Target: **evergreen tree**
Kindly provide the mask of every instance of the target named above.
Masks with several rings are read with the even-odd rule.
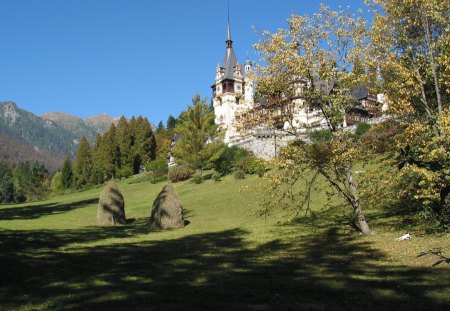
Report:
[[[31,167],[29,162],[20,162],[14,166],[12,171],[13,179],[14,186],[16,190],[16,201],[22,202],[26,200],[26,196],[32,192],[33,192],[33,188],[31,180]]]
[[[41,196],[47,192],[49,186],[48,182],[49,174],[47,170],[43,164],[36,162],[34,162],[31,167],[30,182],[30,189],[28,192],[28,199],[35,200],[39,199]]]
[[[166,130],[164,126],[162,121],[161,120],[158,124],[156,131],[156,134],[163,134]]]
[[[101,152],[102,138],[101,134],[97,134],[96,139],[94,145],[92,149],[92,162],[93,166],[92,171],[92,175],[91,180],[93,184],[100,184],[104,182],[106,173],[104,172],[102,164],[102,157]]]
[[[134,136],[126,119],[122,116],[119,121],[117,127],[117,141],[120,153],[120,168],[123,170],[133,170],[133,152],[132,148],[134,144]]]
[[[139,116],[136,121],[135,136],[135,148],[134,152],[135,156],[135,165],[134,167],[135,173],[139,172],[139,169],[142,164],[147,164],[156,158],[156,142],[151,125],[147,118]]]
[[[201,170],[209,163],[219,158],[224,149],[224,145],[216,141],[218,134],[218,127],[214,122],[214,112],[211,111],[205,99],[201,99],[199,93],[192,98],[193,105],[188,107],[188,110],[182,113],[177,123],[175,131],[181,136],[175,147],[175,155],[178,161],[187,163]]]
[[[75,183],[77,187],[82,187],[89,183],[91,179],[92,171],[92,157],[90,147],[86,137],[83,136],[81,140],[74,164],[74,171]]]
[[[63,166],[61,172],[61,182],[64,189],[68,189],[68,188],[72,187],[73,183],[74,176],[73,175],[72,165],[70,159],[68,158],[66,158],[65,162],[64,160]]]
[[[169,115],[167,122],[166,127],[168,131],[172,131],[174,130],[177,123],[177,119],[171,115]]]
[[[12,181],[11,174],[12,173],[8,172],[2,177],[0,185],[0,202],[9,203],[14,201],[14,186]]]
[[[114,178],[117,170],[119,168],[120,160],[120,150],[118,145],[117,138],[116,127],[114,123],[110,127],[109,131],[104,134],[101,145],[100,149],[101,159],[101,164],[106,174],[106,178],[109,179]]]

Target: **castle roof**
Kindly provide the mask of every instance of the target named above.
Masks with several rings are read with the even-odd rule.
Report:
[[[234,80],[234,71],[238,63],[232,45],[233,42],[231,38],[230,25],[229,19],[228,21],[228,30],[226,44],[226,52],[223,63],[222,67],[224,70],[224,79],[229,79]]]

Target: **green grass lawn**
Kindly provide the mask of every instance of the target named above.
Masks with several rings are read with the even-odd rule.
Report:
[[[255,218],[254,213],[260,192],[252,186],[258,182],[257,176],[235,181],[231,176],[219,182],[207,181],[199,185],[188,182],[173,184],[184,204],[186,219],[191,222],[186,228],[160,232],[149,231],[147,222],[153,201],[164,184],[128,184],[126,180],[119,182],[126,204],[126,217],[135,221],[120,227],[96,227],[96,212],[100,188],[53,198],[45,201],[18,205],[4,205],[0,207],[0,310],[90,310],[95,309],[118,310],[361,310],[450,310],[450,267],[446,264],[430,267],[437,259],[431,255],[416,257],[422,251],[441,247],[446,255],[450,255],[450,234],[428,236],[412,230],[413,239],[408,241],[396,241],[406,227],[399,216],[382,211],[371,210],[367,212],[368,221],[376,235],[368,238],[359,234],[348,225],[344,207],[324,208],[322,200],[318,199],[313,207],[317,212],[314,217],[288,222],[285,214],[280,212],[270,217]]]

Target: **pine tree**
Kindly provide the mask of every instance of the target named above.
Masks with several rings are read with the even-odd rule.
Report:
[[[110,127],[109,131],[104,134],[102,138],[102,142],[100,148],[100,152],[101,164],[106,174],[106,179],[114,178],[120,164],[120,150],[118,145],[117,138],[116,127],[114,123]]]
[[[161,120],[158,124],[156,131],[156,134],[163,134],[166,130],[164,126],[162,121]]]
[[[134,144],[134,136],[126,119],[122,116],[119,121],[117,127],[117,141],[120,153],[120,168],[123,170],[133,170],[133,152],[132,148]]]
[[[77,187],[82,187],[86,185],[90,182],[92,173],[92,157],[90,147],[86,137],[83,136],[81,140],[74,164],[74,171],[75,183]]]
[[[135,136],[135,148],[134,152],[135,156],[135,173],[139,172],[139,168],[143,163],[145,165],[156,158],[156,149],[157,147],[156,142],[151,125],[147,118],[139,116],[136,121]]]
[[[175,147],[175,155],[178,161],[190,164],[202,171],[205,165],[219,158],[224,149],[224,145],[216,141],[218,135],[217,126],[214,122],[214,112],[210,110],[209,106],[206,102],[206,99],[201,99],[199,94],[196,94],[192,100],[193,105],[188,107],[188,110],[182,113],[177,123],[175,131],[181,136]]]
[[[74,179],[73,173],[72,166],[71,162],[69,158],[66,158],[66,159],[63,164],[63,166],[61,172],[61,179],[62,185],[64,189],[68,189],[68,188],[72,187],[73,183],[73,177]]]
[[[93,163],[91,182],[94,184],[100,184],[104,182],[105,180],[105,176],[106,174],[103,169],[102,162],[101,150],[102,138],[101,134],[97,134],[96,139],[94,145],[92,149],[92,165]]]
[[[170,131],[174,130],[177,123],[177,119],[171,115],[169,115],[166,126],[167,130]]]
[[[9,203],[14,201],[14,186],[12,180],[11,175],[9,172],[5,174],[1,180],[0,187],[0,202]]]

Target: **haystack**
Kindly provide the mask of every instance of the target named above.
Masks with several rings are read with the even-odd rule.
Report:
[[[98,207],[97,217],[97,221],[98,225],[107,226],[111,225],[112,226],[126,223],[125,210],[125,205],[123,197],[116,183],[112,179],[102,192],[100,196]]]
[[[153,230],[157,230],[172,229],[181,228],[185,226],[185,224],[182,213],[183,209],[182,203],[172,185],[166,185],[158,195],[153,204],[150,220],[150,228]]]

